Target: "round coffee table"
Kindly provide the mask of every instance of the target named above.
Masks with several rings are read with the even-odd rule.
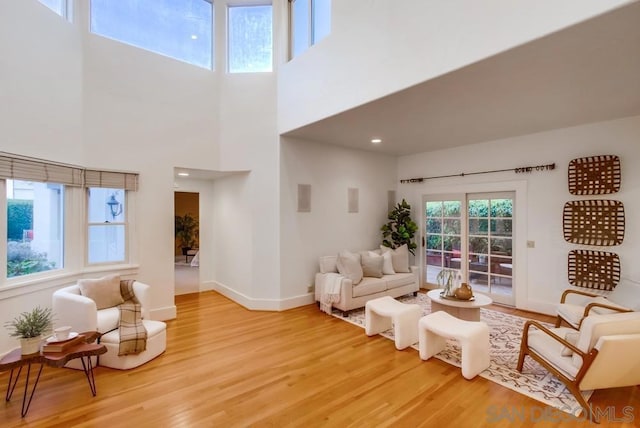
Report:
[[[427,295],[431,300],[431,312],[443,311],[462,320],[473,321],[480,321],[480,308],[489,305],[493,303],[492,299],[482,294],[474,294],[473,300],[466,301],[447,298],[444,298],[439,294],[444,290],[440,289],[435,289],[428,292]]]

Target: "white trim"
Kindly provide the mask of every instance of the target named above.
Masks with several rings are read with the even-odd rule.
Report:
[[[313,304],[315,300],[313,293],[309,293],[284,299],[256,299],[249,297],[242,293],[236,291],[225,285],[215,281],[212,281],[201,284],[201,288],[216,291],[226,297],[238,304],[250,310],[281,311],[305,305]]]
[[[162,321],[176,319],[177,317],[177,308],[175,304],[170,306],[149,310],[151,320],[155,320]]]

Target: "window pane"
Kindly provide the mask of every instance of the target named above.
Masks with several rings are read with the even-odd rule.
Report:
[[[442,229],[442,219],[428,218],[427,221],[426,229],[427,233],[441,233]]]
[[[469,200],[468,207],[469,217],[488,217],[489,211],[488,209],[489,205],[489,200]]]
[[[426,213],[427,217],[442,217],[442,202],[437,201],[439,202],[427,202],[426,205]]]
[[[488,220],[484,219],[469,219],[469,233],[475,235],[487,235],[488,231]]]
[[[460,217],[461,209],[461,202],[459,201],[444,201],[444,216],[447,217]]]
[[[440,250],[442,249],[442,237],[439,235],[427,235],[426,245],[428,250],[429,249]]]
[[[62,268],[64,257],[63,239],[64,235],[63,224],[64,186],[59,184],[14,180],[6,180],[7,206],[7,277],[9,278]]]
[[[330,33],[331,25],[331,0],[312,0],[313,8],[313,45],[325,37]]]
[[[272,6],[263,6],[229,7],[228,21],[229,32],[228,36],[229,50],[229,72],[268,72],[272,70]]]
[[[205,0],[117,0],[91,0],[91,31],[96,34],[205,68],[212,69],[212,34],[213,12],[212,4]]]
[[[53,11],[59,15],[63,17],[66,17],[66,0],[39,0],[39,2],[45,5]]]
[[[122,223],[125,219],[125,204],[124,189],[97,188],[89,188],[89,202],[88,215],[89,223]]]
[[[125,225],[115,225],[106,223],[102,225],[89,226],[89,250],[88,263],[119,262],[125,261]]]
[[[305,51],[310,45],[309,18],[309,0],[299,0],[292,3],[293,10],[292,13],[292,17],[293,55],[294,57]]]
[[[454,234],[459,235],[461,231],[460,220],[458,219],[445,219],[444,222],[444,234]]]
[[[508,219],[491,219],[491,234],[495,236],[512,236],[512,220]]]
[[[512,217],[512,211],[513,199],[491,199],[491,217],[508,217],[508,218]]]

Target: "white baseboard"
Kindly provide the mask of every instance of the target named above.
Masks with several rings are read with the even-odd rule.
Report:
[[[228,298],[248,309],[253,310],[276,311],[281,311],[314,303],[314,293],[309,293],[284,299],[254,299],[223,284],[214,281],[210,281],[201,284],[201,290],[213,290],[218,292]]]
[[[150,311],[150,318],[153,320],[164,321],[174,319],[177,317],[177,309],[175,305],[166,307],[154,309]]]

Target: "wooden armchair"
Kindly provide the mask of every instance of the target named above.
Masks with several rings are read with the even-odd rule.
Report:
[[[602,314],[595,314],[584,319],[578,332],[568,327],[548,328],[535,321],[526,321],[523,331],[517,370],[522,372],[525,355],[530,356],[565,384],[583,409],[590,420],[598,421],[580,391],[618,387],[631,386],[640,384],[640,360],[637,356],[640,349],[640,312]]]
[[[555,327],[560,327],[563,321],[571,327],[578,330],[584,318],[592,314],[604,314],[618,312],[623,312],[640,311],[640,283],[625,279],[620,282],[613,291],[608,296],[604,296],[579,290],[569,289],[564,291],[560,303],[557,308],[557,319]]]

